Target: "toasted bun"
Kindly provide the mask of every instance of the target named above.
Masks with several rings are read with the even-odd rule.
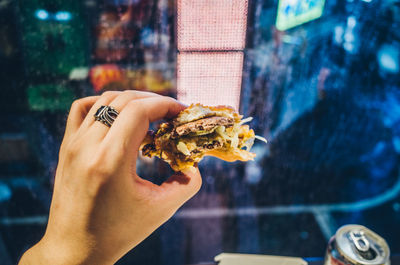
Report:
[[[174,125],[176,126],[201,119],[206,117],[215,116],[220,116],[234,119],[235,121],[239,121],[242,117],[241,115],[237,114],[233,108],[229,106],[214,106],[216,107],[208,106],[204,106],[200,104],[193,104],[181,112],[179,114],[173,121]]]

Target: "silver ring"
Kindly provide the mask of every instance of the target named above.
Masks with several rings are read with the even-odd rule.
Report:
[[[110,106],[101,106],[96,112],[94,115],[95,119],[95,121],[99,121],[106,125],[106,126],[111,127],[112,124],[119,114],[117,110],[116,110]]]

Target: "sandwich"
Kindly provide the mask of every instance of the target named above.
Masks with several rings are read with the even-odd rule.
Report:
[[[265,138],[255,135],[254,131],[244,124],[252,120],[252,118],[242,119],[244,117],[238,114],[233,108],[226,106],[209,107],[198,104],[193,104],[179,113],[177,117],[170,121],[161,124],[156,132],[149,131],[140,147],[143,156],[152,157],[158,157],[165,161],[171,166],[174,171],[179,171],[196,165],[204,156],[213,156],[229,162],[238,161],[246,161],[253,160],[256,155],[250,151],[255,139],[259,139],[267,143]]]

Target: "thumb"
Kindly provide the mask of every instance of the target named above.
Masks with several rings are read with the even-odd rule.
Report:
[[[196,194],[200,189],[202,184],[202,180],[201,175],[197,167],[191,167],[176,173],[163,183],[160,188],[163,189],[163,200],[170,202],[174,202],[178,208],[184,204],[188,200]]]

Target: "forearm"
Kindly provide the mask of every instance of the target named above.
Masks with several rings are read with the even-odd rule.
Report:
[[[19,262],[18,265],[38,265],[51,264],[50,262],[54,261],[48,256],[50,255],[43,253],[43,251],[39,243],[38,243],[24,253]],[[57,263],[60,264],[62,263]]]

